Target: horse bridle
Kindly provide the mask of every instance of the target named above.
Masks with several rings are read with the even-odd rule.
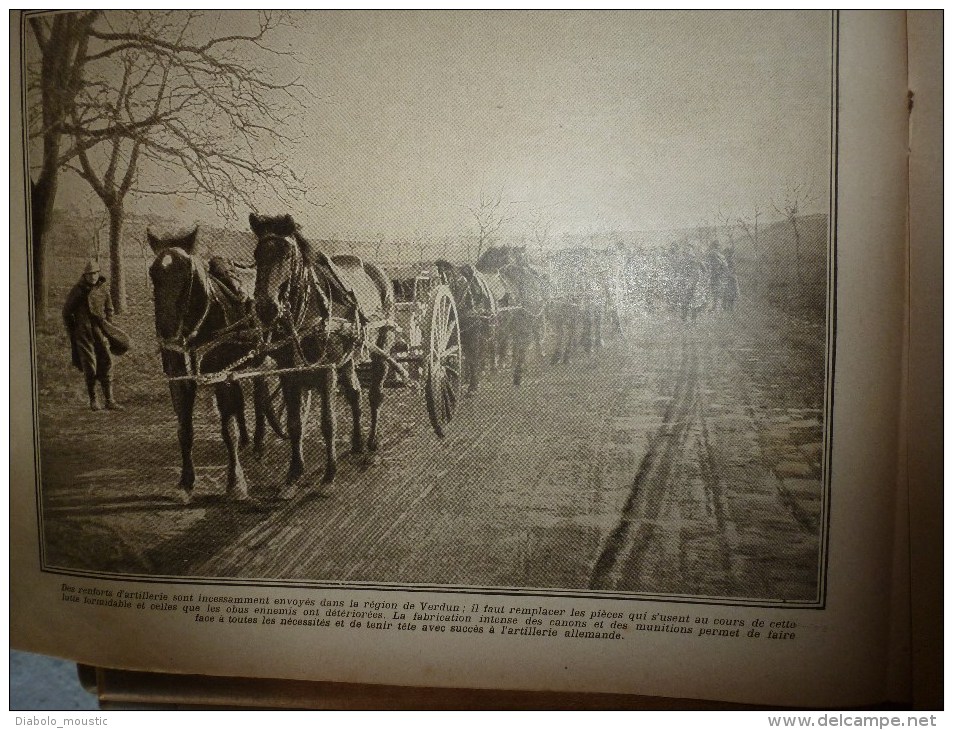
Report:
[[[279,311],[271,327],[284,320],[298,355],[307,366],[323,360],[330,336],[332,299],[331,292],[324,292],[314,278],[293,237],[274,233],[266,233],[258,238],[259,244],[271,241],[282,241],[290,245],[288,256],[293,258],[286,297],[278,296]],[[314,362],[309,362],[302,348],[302,341],[310,334],[315,334],[319,332],[323,335],[323,347],[321,353]],[[309,322],[309,301],[314,294],[318,298],[320,306],[324,307],[325,311]],[[291,284],[290,279],[296,279],[300,284],[300,290]],[[323,322],[324,326],[320,328],[312,326]],[[270,330],[265,336],[270,337]]]
[[[179,320],[175,335],[168,338],[159,338],[159,345],[161,349],[185,355],[189,353],[189,346],[197,336],[211,309],[211,298],[207,298],[202,314],[186,336],[181,334],[185,326],[185,313]],[[183,309],[186,312],[191,301],[196,275],[196,263],[193,256],[183,252],[190,264],[190,274]],[[169,249],[165,249],[162,254],[169,255]]]
[[[279,306],[279,313],[276,319],[286,318],[289,324],[294,328],[301,327],[305,321],[308,307],[301,307],[296,319],[294,315],[299,303],[308,299],[315,284],[311,277],[307,275],[305,262],[299,252],[295,253],[297,247],[292,237],[275,233],[266,233],[258,238],[259,245],[268,242],[283,242],[289,244],[289,253],[286,255],[292,258],[292,264],[289,276],[289,284],[283,297],[279,291],[277,299]],[[300,293],[290,284],[290,279],[297,279],[303,284]],[[320,295],[330,311],[329,302],[325,294],[318,289]],[[299,302],[293,300],[296,294]]]

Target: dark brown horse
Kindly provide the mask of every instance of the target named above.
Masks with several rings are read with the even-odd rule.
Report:
[[[497,304],[485,276],[468,264],[456,266],[445,260],[439,260],[435,262],[442,279],[450,288],[456,304],[459,320],[461,344],[463,351],[464,377],[468,384],[468,393],[477,392],[484,366],[495,345],[497,334]]]
[[[156,257],[149,270],[154,295],[156,331],[159,341],[163,371],[170,380],[169,384],[173,406],[178,420],[178,436],[182,458],[180,486],[188,500],[194,487],[195,475],[192,457],[194,404],[198,385],[195,380],[179,379],[196,372],[195,351],[213,342],[222,331],[249,314],[249,304],[234,291],[209,274],[205,264],[195,254],[197,229],[181,237],[158,238],[147,230],[147,239]],[[250,441],[245,423],[243,391],[239,382],[222,382],[215,385],[215,398],[221,418],[221,428],[228,458],[227,495],[236,500],[249,500],[248,488],[237,452]],[[247,353],[249,344],[233,340],[212,347],[202,356],[201,369],[207,373],[224,369]],[[254,385],[255,403],[255,452],[261,454],[264,437],[264,385],[256,380]]]
[[[355,366],[365,358],[363,327],[369,320],[390,320],[394,306],[393,288],[382,269],[349,256],[330,258],[306,241],[291,216],[266,217],[250,214],[249,223],[258,240],[255,251],[256,266],[255,309],[262,326],[266,328],[273,343],[289,342],[270,354],[280,369],[291,370],[279,376],[286,404],[291,453],[290,465],[282,497],[288,497],[305,470],[302,449],[301,402],[304,389],[315,389],[320,393],[322,432],[327,452],[323,483],[333,481],[336,471],[334,395],[338,373],[353,416],[351,452],[362,453],[365,447],[361,426],[361,386]],[[378,429],[384,382],[390,367],[385,359],[371,354],[369,398],[371,420],[367,448],[376,451],[379,442]],[[393,330],[383,326],[376,335],[376,347],[389,353],[395,336]]]
[[[547,285],[544,276],[529,264],[524,247],[511,247],[502,246],[490,248],[481,255],[475,268],[486,277],[490,290],[495,297],[498,309],[498,322],[496,343],[497,353],[501,355],[505,353],[508,343],[512,342],[513,383],[518,386],[521,382],[525,361],[526,352],[531,342],[535,342],[541,355],[543,330],[547,303]]]
[[[611,285],[605,253],[586,248],[559,250],[548,257],[550,292],[550,303],[548,317],[556,333],[551,364],[568,363],[573,350],[580,345],[588,352],[603,346],[603,324],[611,298]]]

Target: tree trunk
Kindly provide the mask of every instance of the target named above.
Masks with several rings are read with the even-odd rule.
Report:
[[[51,220],[57,180],[55,169],[52,176],[41,175],[37,183],[31,182],[31,238],[34,307],[38,320],[46,319],[49,300],[49,283],[48,279],[46,234]]]
[[[81,13],[64,13],[53,17],[43,49],[40,69],[41,89],[40,111],[43,129],[42,167],[35,185],[31,180],[31,196],[32,260],[34,283],[34,304],[38,318],[46,318],[49,300],[48,249],[45,238],[51,222],[58,181],[62,127],[83,80],[82,61],[86,53],[89,30],[99,11],[85,11]],[[35,17],[30,21],[38,38],[42,33],[43,23]]]
[[[116,314],[121,314],[125,312],[127,304],[125,278],[121,246],[123,217],[123,208],[121,202],[108,207],[109,219],[110,290]]]

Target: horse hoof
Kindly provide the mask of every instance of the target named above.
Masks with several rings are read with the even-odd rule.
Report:
[[[370,439],[367,444],[367,448],[369,452],[376,452],[378,449],[378,441],[375,439]]]
[[[351,449],[351,453],[355,455],[359,455],[365,453],[365,444],[361,441],[352,442]]]
[[[333,482],[335,478],[336,472],[336,468],[332,469],[330,468],[326,470],[322,479],[322,484],[329,484]]]
[[[191,503],[193,494],[191,489],[188,489],[180,487],[178,494],[178,498],[179,502],[183,505],[188,505]]]
[[[286,477],[285,482],[285,486],[293,486],[297,484],[301,481],[303,477],[303,473],[298,473],[294,474],[290,474]]]
[[[294,498],[297,490],[297,483],[286,484],[282,489],[280,489],[277,496],[279,500],[290,500]]]

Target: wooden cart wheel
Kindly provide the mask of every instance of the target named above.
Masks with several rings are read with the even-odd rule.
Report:
[[[265,388],[265,395],[263,405],[266,419],[278,437],[282,439],[289,439],[289,434],[287,424],[287,411],[279,376],[265,376],[263,380]],[[301,413],[302,433],[307,433],[312,395],[312,390],[305,390],[302,395]],[[265,360],[264,369],[277,367],[270,358]]]
[[[460,398],[462,366],[462,354],[459,321],[456,306],[450,289],[442,284],[431,293],[424,319],[423,335],[424,359],[423,376],[426,404],[433,429],[438,436],[444,437],[449,423],[452,419]]]

